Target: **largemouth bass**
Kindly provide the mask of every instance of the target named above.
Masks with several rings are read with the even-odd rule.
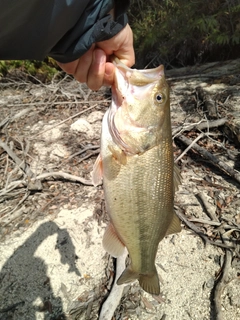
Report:
[[[163,66],[154,69],[144,70],[130,69],[116,59],[114,63],[116,67],[115,78],[115,84],[112,88],[112,104],[104,116],[102,125],[101,144],[100,154],[94,166],[93,175],[93,181],[96,186],[102,177],[107,211],[110,217],[110,223],[106,230],[103,240],[104,248],[114,257],[120,256],[126,246],[131,260],[130,264],[118,279],[117,284],[127,283],[138,279],[141,287],[148,293],[158,295],[160,291],[159,280],[155,264],[155,259],[159,243],[166,235],[181,231],[179,220],[174,212],[174,191],[180,180],[179,170],[174,166],[173,157],[171,129],[169,88],[165,79]]]

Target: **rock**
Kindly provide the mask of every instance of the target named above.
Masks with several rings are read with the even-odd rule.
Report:
[[[93,123],[97,121],[102,121],[102,120],[104,113],[105,112],[99,111],[94,111],[87,117],[87,121],[90,123]]]
[[[214,284],[215,284],[215,282],[214,278],[210,278],[206,283],[207,288],[211,288],[209,289],[213,288]]]
[[[79,132],[84,133],[90,138],[93,138],[95,135],[95,133],[93,129],[91,124],[85,119],[84,118],[80,118],[71,125],[71,130]]]
[[[65,158],[70,155],[69,154],[69,153],[66,147],[63,145],[59,143],[56,143],[52,145],[52,152],[51,150],[50,158],[55,159],[56,156],[61,158]]]

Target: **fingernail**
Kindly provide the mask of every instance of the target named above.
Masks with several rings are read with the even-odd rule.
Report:
[[[106,61],[106,57],[105,53],[101,50],[95,50],[94,55],[94,59],[97,63],[102,64],[104,64]]]

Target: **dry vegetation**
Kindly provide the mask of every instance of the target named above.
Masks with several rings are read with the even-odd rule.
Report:
[[[104,207],[102,188],[90,189],[92,167],[99,149],[101,119],[110,101],[109,91],[92,92],[69,77],[54,80],[47,85],[35,79],[35,84],[23,77],[19,78],[2,78],[0,85],[1,94],[0,99],[0,177],[0,233],[1,241],[23,232],[36,221],[47,216],[53,221],[61,208],[79,208],[85,201],[95,203],[95,218],[99,224],[107,219]],[[211,297],[212,319],[222,320],[223,289],[240,276],[240,219],[239,202],[240,167],[239,156],[240,151],[239,108],[239,92],[240,88],[239,69],[239,60],[221,72],[219,66],[213,65],[195,71],[198,76],[194,77],[192,70],[188,69],[180,73],[172,71],[168,76],[171,87],[173,133],[175,142],[175,158],[182,171],[183,184],[176,200],[176,211],[186,227],[198,234],[206,244],[218,246],[223,250],[223,259],[219,264],[219,270],[215,277]],[[140,300],[148,308],[155,308],[132,288],[123,298],[116,313],[115,319],[125,319],[125,315],[140,309]],[[92,300],[86,294],[86,299],[76,312],[76,319],[80,319],[80,315],[88,309],[89,318],[93,309],[86,307],[94,302],[94,313],[103,300],[103,295],[99,294]],[[85,118],[85,128],[77,132],[70,129],[77,119]],[[189,203],[194,193],[201,211],[196,210]],[[112,265],[108,272],[108,280],[113,283]],[[233,302],[232,307],[239,308],[238,302]]]

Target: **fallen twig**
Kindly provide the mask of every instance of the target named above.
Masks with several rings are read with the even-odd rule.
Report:
[[[216,213],[216,209],[214,210],[212,206],[208,201],[206,198],[205,194],[202,192],[199,193],[195,196],[200,199],[209,217],[214,221],[219,222],[218,218],[217,217],[215,211]]]
[[[190,222],[184,214],[180,212],[180,207],[179,210],[176,210],[176,213],[179,218],[185,223],[185,225],[200,237],[201,237],[205,244],[211,244],[220,247],[228,249],[234,248],[233,246],[229,246],[224,244],[217,241],[213,241],[208,238],[194,223]]]
[[[224,125],[227,121],[226,117],[218,120],[210,121],[202,120],[197,123],[190,124],[184,125],[175,129],[172,133],[174,139],[178,134],[185,132],[185,131],[189,131],[193,129],[202,130],[206,129],[215,128]]]
[[[38,180],[44,180],[49,177],[59,177],[68,180],[76,182],[79,182],[85,185],[89,185],[93,186],[93,184],[91,180],[89,180],[67,173],[61,171],[57,171],[55,172],[49,172],[38,175],[35,179]]]
[[[209,220],[196,218],[191,218],[187,219],[191,222],[194,222],[217,227],[223,227],[223,223],[224,225],[224,229],[227,230],[234,230],[240,232],[240,228],[238,226],[226,224],[226,222],[221,222]]]
[[[12,214],[15,210],[16,211],[17,208],[27,199],[30,194],[30,192],[26,192],[23,197],[18,203],[8,214]]]
[[[187,152],[188,152],[197,141],[204,137],[204,133],[201,133],[200,135],[195,138],[192,142],[180,155],[175,161],[176,164]]]
[[[71,155],[66,159],[63,161],[68,161],[74,157],[83,153],[89,150],[99,149],[101,147],[98,145],[89,145],[91,146],[87,146],[83,149]],[[81,161],[85,159],[85,157],[81,159]],[[90,156],[93,154],[94,154],[96,153],[91,153]],[[97,152],[99,152],[98,150]]]
[[[24,205],[22,207],[13,213],[12,213],[10,217],[3,219],[2,222],[4,227],[8,225],[23,214],[25,212],[26,208]]]
[[[27,184],[25,180],[16,180],[18,181],[14,181],[8,184],[7,187],[6,187],[0,191],[0,195],[1,197],[12,191],[16,188],[22,185],[22,186],[26,186],[26,184]]]
[[[106,99],[104,100],[98,100],[100,101],[95,100],[91,100],[73,101],[65,101],[47,102],[38,102],[26,103],[8,104],[8,108],[9,107],[13,106],[12,107],[17,105],[20,106],[27,106],[48,105],[57,105],[74,104],[84,104],[97,103],[95,102],[102,103],[108,102],[111,100]],[[15,116],[12,118],[10,118],[10,122],[11,121],[17,117]],[[7,118],[4,121],[4,122],[9,121]],[[0,122],[0,128],[1,126],[2,122],[1,124]]]
[[[213,319],[220,320],[224,320],[223,312],[222,311],[221,296],[225,287],[228,283],[229,270],[231,267],[233,254],[231,250],[226,249],[225,252],[224,265],[223,263],[222,271],[221,275],[214,287],[213,290],[213,315]],[[224,236],[224,233],[222,231],[222,237],[223,235],[225,239],[223,239],[224,244],[228,245],[229,241],[230,240],[226,240],[226,237],[228,237],[228,235]]]
[[[105,302],[103,303],[100,314],[99,319],[100,320],[111,320],[113,316],[115,311],[119,304],[122,297],[123,292],[125,285],[117,285],[117,281],[120,276],[124,270],[126,266],[125,264],[126,258],[128,253],[126,249],[123,255],[118,258],[117,257],[117,262],[115,280],[113,286],[109,295]]]
[[[201,123],[196,126],[196,129],[201,130],[207,129],[214,128],[224,125],[227,121],[227,119],[225,118],[221,118],[223,119],[220,119],[212,121],[206,121]]]
[[[0,313],[3,313],[15,310],[15,309],[21,305],[24,305],[25,303],[25,301],[21,301],[19,302],[18,302],[7,307],[2,309],[0,309]]]
[[[202,180],[192,178],[191,181],[195,182],[204,186],[208,186],[223,190],[223,189],[226,190],[234,191],[233,188],[228,187],[215,183],[204,180],[200,179]]]
[[[8,154],[13,160],[22,171],[30,178],[34,175],[29,166],[22,160],[9,148],[7,144],[0,140],[0,147],[2,147]]]
[[[214,156],[204,148],[195,143],[193,144],[192,145],[193,141],[192,140],[182,135],[180,135],[176,137],[176,139],[189,146],[191,145],[191,148],[196,151],[202,156],[216,165],[222,170],[232,177],[233,178],[239,183],[240,183],[240,173],[236,170],[229,166],[225,163]]]
[[[5,119],[0,122],[0,128],[4,127],[10,120],[11,119],[8,115]]]
[[[95,150],[97,151],[93,151],[85,156],[79,159],[76,163],[77,164],[78,164],[94,155],[99,154],[99,150]]]

